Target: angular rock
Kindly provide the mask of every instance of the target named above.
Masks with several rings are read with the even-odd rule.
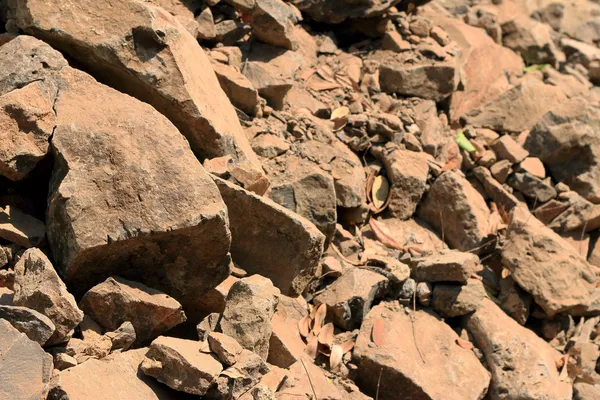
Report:
[[[233,105],[247,114],[251,116],[256,116],[260,109],[260,103],[258,93],[249,80],[241,73],[231,66],[216,62],[211,63],[221,87]]]
[[[421,199],[427,188],[427,181],[429,169],[429,162],[434,160],[429,154],[422,152],[416,152],[405,150],[398,148],[392,148],[391,150],[383,149],[373,151],[375,155],[381,159],[386,169],[387,176],[390,180],[391,200],[388,207],[391,215],[404,220],[409,218],[414,214]]]
[[[583,382],[573,384],[574,393],[573,400],[593,400],[600,397],[600,385],[596,384],[594,385]]]
[[[382,303],[371,310],[361,328],[353,354],[353,361],[357,366],[357,383],[363,392],[374,397],[379,386],[379,399],[397,399],[400,392],[406,398],[425,400],[480,399],[485,396],[490,379],[490,375],[481,364],[473,352],[463,348],[456,344],[457,335],[450,327],[433,315],[425,311],[417,311],[414,315],[414,323],[404,309],[389,303]],[[377,319],[384,322],[382,346],[375,346],[371,341],[373,324]]]
[[[497,299],[500,301],[500,305],[504,312],[505,312],[520,324],[524,326],[529,316],[532,299],[531,295],[519,287],[510,276],[508,276],[500,280],[500,292]]]
[[[502,42],[504,46],[509,48],[520,54],[528,65],[537,64],[549,64],[554,65],[558,62],[560,57],[557,49],[554,44],[552,36],[552,27],[534,20],[527,15],[521,15],[507,22],[502,25]]]
[[[514,164],[515,163],[519,163],[525,159],[529,154],[526,150],[509,135],[504,135],[492,143],[491,146],[498,158],[503,160],[507,160]]]
[[[591,300],[591,294],[596,284],[599,280],[595,269],[569,244],[557,234],[541,223],[527,211],[521,208],[516,208],[511,212],[507,235],[507,240],[502,251],[502,264],[512,272],[512,277],[518,285],[533,296],[535,302],[542,307],[547,314],[551,316],[577,306],[586,306]]]
[[[202,396],[207,392],[210,386],[223,369],[221,364],[213,356],[201,352],[201,342],[170,337],[161,336],[153,341],[148,350],[143,361],[140,366],[141,370],[147,375],[155,378],[173,389],[187,393]]]
[[[435,255],[432,255],[420,260],[413,269],[414,278],[420,281],[435,282],[458,282],[465,283],[470,279],[472,275],[482,271],[482,267],[479,261],[479,257],[475,254],[449,250],[446,250]]]
[[[114,276],[95,286],[84,295],[79,304],[80,308],[103,328],[110,331],[117,330],[124,322],[131,322],[134,328],[138,343],[147,343],[161,334],[177,325],[186,321],[186,316],[179,302],[165,294],[140,283]]]
[[[235,365],[223,371],[217,381],[221,381],[224,387],[220,398],[232,398],[237,399],[257,384],[271,369],[263,359],[256,354],[248,350],[244,349],[240,354]],[[210,397],[210,391],[207,397]]]
[[[432,307],[444,317],[451,318],[469,314],[477,310],[480,306],[483,300],[487,296],[483,285],[480,280],[474,279],[469,279],[465,285],[436,284],[434,288],[433,293]]]
[[[246,64],[246,67],[243,72],[245,76],[257,90],[261,97],[265,98],[270,106],[277,110],[284,108],[284,100],[288,92],[293,87],[293,81],[275,66],[269,63],[258,61],[251,61]]]
[[[334,324],[345,330],[352,330],[359,327],[363,319],[368,313],[374,300],[384,296],[390,282],[382,275],[365,269],[357,268],[353,268],[344,272],[343,275],[321,293],[314,298],[314,305],[325,304]]]
[[[50,337],[54,334],[55,326],[49,318],[38,312],[29,308],[24,307],[0,305],[0,319],[3,319],[7,321],[20,332],[25,333],[29,339],[43,346]]]
[[[485,299],[478,311],[466,317],[466,326],[469,332],[473,336],[476,345],[483,353],[492,374],[492,382],[490,388],[490,397],[494,399],[549,399],[566,400],[571,399],[572,393],[571,385],[568,381],[560,380],[556,363],[562,356],[542,339],[529,330],[521,326],[509,317],[489,299]]]
[[[40,244],[44,239],[46,232],[44,223],[36,218],[21,211],[18,208],[8,205],[4,208],[0,207],[0,237],[14,243],[27,248],[34,247]]]
[[[517,172],[510,176],[507,183],[516,190],[518,190],[524,195],[539,202],[546,202],[556,197],[557,193],[555,189],[550,184],[527,172]]]
[[[515,207],[521,205],[521,202],[499,182],[494,178],[489,170],[481,165],[473,169],[473,173],[478,180],[483,184],[486,194],[499,206],[503,206],[506,211],[510,211]]]
[[[489,230],[489,218],[490,212],[483,198],[460,172],[449,171],[444,173],[436,179],[428,193],[418,209],[418,215],[434,226],[448,242],[453,247],[462,251],[469,251],[482,245],[487,237]]]
[[[210,7],[206,7],[203,11],[202,10],[196,19],[198,26],[197,38],[201,41],[202,40],[209,40],[214,39],[217,33],[215,28],[215,24],[213,15]]]
[[[226,298],[231,287],[231,286],[239,279],[231,275],[213,289],[210,290],[198,300],[198,304],[195,307],[196,311],[200,312],[203,316],[203,317],[212,313],[222,313],[225,307]]]
[[[449,96],[456,90],[459,80],[456,63],[452,61],[434,61],[427,59],[421,60],[415,64],[405,64],[406,55],[384,50],[378,50],[370,57],[380,63],[379,76],[379,82],[382,90],[387,93],[397,93],[402,95],[419,97],[438,102]]]
[[[256,274],[250,277],[241,279],[232,286],[227,297],[226,306],[220,321],[220,326],[223,333],[237,340],[242,347],[259,355],[264,360],[268,359],[269,343],[272,331],[271,321],[279,300],[280,291],[268,279]]]
[[[229,219],[232,235],[231,252],[234,260],[250,274],[259,274],[269,278],[285,294],[302,292],[315,273],[323,250],[324,236],[312,223],[268,199],[262,198],[221,179],[214,178],[229,209]],[[264,223],[270,221],[269,225]]]
[[[91,360],[60,372],[53,380],[51,389],[48,396],[48,400],[77,400],[106,399],[153,400],[181,400],[188,399],[184,393],[174,391],[150,377],[144,375],[139,368],[148,349],[143,348],[114,354],[100,360]]]
[[[288,368],[300,359],[304,353],[306,346],[298,330],[298,324],[301,319],[308,315],[306,309],[299,304],[300,300],[297,298],[293,298],[281,295],[277,309],[271,321],[272,325],[272,334],[269,343],[269,354],[267,360],[269,363],[282,368]]]
[[[289,6],[281,0],[256,0],[256,5],[252,11],[252,18],[250,23],[254,36],[261,41],[279,47],[285,48],[291,50],[295,50],[299,47],[294,37],[294,25],[297,21],[297,18]]]
[[[134,326],[129,322],[124,322],[120,327],[113,331],[105,333],[104,335],[111,340],[112,344],[111,348],[111,352],[121,351],[125,351],[129,349],[136,341],[137,337]]]
[[[78,364],[77,360],[73,357],[65,353],[59,353],[55,355],[53,359],[54,363],[54,368],[60,371],[77,366]]]
[[[208,59],[194,37],[169,13],[148,3],[133,0],[121,1],[109,0],[97,1],[87,0],[78,2],[78,8],[56,8],[41,0],[15,1],[13,5],[16,24],[24,31],[38,37],[82,63],[94,74],[115,85],[118,89],[152,105],[171,120],[187,138],[193,150],[203,157],[211,158],[228,155],[248,169],[259,171],[260,166],[244,135],[233,108],[222,90],[213,72]],[[113,12],[104,13],[109,7]]]
[[[53,367],[52,356],[44,351],[39,344],[27,338],[25,334],[18,331],[7,321],[0,318],[0,399],[40,399],[45,398]]]
[[[337,220],[336,201],[336,195],[334,181],[332,177],[312,162],[298,156],[288,155],[267,161],[263,164],[271,183],[270,199],[284,207],[311,221],[324,234],[327,243],[331,240],[334,234]]]
[[[545,168],[543,164],[539,158],[535,157],[526,157],[523,161],[518,164],[518,169],[526,172],[543,180],[546,176]]]
[[[289,144],[278,136],[271,134],[263,134],[254,138],[252,142],[252,146],[254,151],[259,155],[263,157],[270,158],[274,158],[286,152],[290,148]],[[274,183],[272,182],[271,188],[273,188]]]
[[[243,349],[237,341],[231,337],[221,333],[211,332],[208,336],[208,342],[212,351],[224,365],[229,366],[234,365],[236,362]]]
[[[55,326],[55,331],[48,343],[58,343],[68,337],[70,333],[83,319],[83,312],[78,308],[74,298],[67,290],[65,285],[46,256],[37,248],[27,249],[15,267],[15,286],[14,305],[26,307],[39,312],[49,318]]]
[[[198,25],[194,17],[196,11],[200,9],[200,3],[196,0],[187,0],[183,1],[175,0],[152,0],[149,2],[165,10],[175,17],[193,37],[196,37],[198,29]]]

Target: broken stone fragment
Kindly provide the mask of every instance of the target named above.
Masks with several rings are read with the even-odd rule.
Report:
[[[384,296],[390,282],[383,275],[361,268],[352,268],[344,272],[343,275],[321,293],[314,298],[314,305],[326,304],[328,312],[331,316],[335,325],[345,330],[352,330],[359,327],[363,319],[369,311],[373,301]]]
[[[535,20],[527,15],[522,14],[517,17],[507,22],[502,25],[502,42],[504,46],[509,48],[520,54],[528,65],[537,64],[549,64],[554,65],[558,62],[560,57],[558,49],[555,47],[552,35],[552,28],[548,25]]]
[[[250,22],[254,36],[261,41],[279,47],[291,50],[296,50],[299,46],[294,37],[294,25],[297,21],[297,18],[289,6],[284,2],[280,0],[256,0],[256,5],[252,11],[252,18]]]
[[[269,373],[270,368],[264,360],[256,354],[244,348],[238,356],[236,363],[232,366],[224,370],[218,378],[216,383],[221,383],[220,388],[217,388],[222,396],[211,396],[213,389],[207,394],[207,398],[230,398],[237,399],[252,388],[260,381],[262,377]]]
[[[592,292],[598,280],[594,267],[590,264],[566,241],[531,215],[527,210],[517,207],[511,212],[506,241],[502,251],[502,264],[512,272],[512,277],[518,285],[533,296],[535,302],[542,307],[547,314],[551,316],[577,306],[584,306],[590,303]]]
[[[526,150],[509,135],[504,135],[492,143],[491,146],[498,158],[503,160],[507,160],[514,164],[519,163],[525,159],[529,154]]]
[[[45,398],[53,368],[52,356],[44,351],[39,344],[29,339],[25,334],[18,331],[7,321],[0,318],[0,374],[0,399],[38,399]]]
[[[570,381],[560,379],[556,362],[563,356],[534,333],[528,329],[521,326],[508,316],[496,305],[490,299],[484,299],[482,305],[475,313],[465,317],[467,329],[474,339],[476,345],[484,354],[488,367],[492,374],[492,382],[490,388],[490,398],[505,399],[547,399],[566,400],[571,399],[572,391]]]
[[[140,367],[145,374],[153,377],[175,390],[202,396],[207,392],[210,386],[223,369],[222,364],[211,355],[201,352],[201,342],[171,337],[160,336],[152,342]]]
[[[29,339],[35,341],[42,347],[50,337],[54,334],[55,326],[49,318],[42,314],[32,309],[24,307],[0,305],[0,319],[3,319],[7,321],[20,332],[25,333]]]
[[[250,116],[257,116],[260,110],[260,103],[258,93],[249,80],[234,67],[217,62],[211,63],[221,87],[233,105]]]
[[[270,134],[262,134],[252,139],[252,145],[253,149],[259,156],[269,158],[274,158],[286,152],[290,147],[288,143],[276,135]],[[272,181],[271,188],[273,188],[274,184]]]
[[[231,275],[213,289],[210,290],[200,298],[195,306],[195,310],[203,317],[212,313],[222,313],[225,308],[226,298],[231,287],[238,279],[232,275]]]
[[[124,322],[120,327],[115,330],[110,332],[107,332],[103,335],[111,340],[112,344],[111,348],[111,352],[122,351],[126,351],[133,345],[137,338],[136,332],[134,327],[131,322]]]
[[[73,296],[67,290],[65,285],[56,272],[48,258],[37,248],[27,249],[15,266],[15,288],[14,305],[26,307],[39,312],[49,318],[55,326],[56,330],[49,340],[48,344],[60,343],[70,336],[70,332],[82,321],[84,314],[78,307]]]
[[[54,368],[60,371],[77,366],[78,364],[77,360],[73,357],[65,353],[56,353],[53,358],[54,364]]]
[[[326,376],[324,371],[305,356],[305,358],[296,362],[287,370],[285,370],[287,377],[278,389],[277,394],[277,398],[287,399],[308,398],[314,397],[312,390],[313,387],[319,398],[334,400],[345,400],[349,398],[333,384],[331,380]]]
[[[531,295],[519,287],[514,281],[510,275],[500,280],[500,292],[498,296],[501,308],[521,325],[525,325],[526,322],[529,316],[532,299]]]
[[[490,212],[483,198],[462,174],[456,171],[449,171],[444,173],[436,179],[418,209],[418,215],[433,225],[453,248],[463,251],[469,251],[475,249],[484,244],[489,232],[489,218]]]
[[[0,207],[0,237],[14,243],[27,248],[39,245],[44,239],[46,233],[44,223],[36,218],[21,211],[17,208],[6,204],[4,208]]]
[[[520,191],[523,195],[542,203],[551,200],[557,196],[557,192],[551,185],[551,184],[527,172],[516,172],[510,176],[507,183],[515,189]]]
[[[457,317],[471,313],[477,310],[486,296],[487,296],[483,285],[479,279],[469,279],[465,285],[438,284],[434,286],[433,294],[432,307],[443,316],[449,318]]]
[[[229,366],[234,365],[243,349],[239,343],[233,338],[224,334],[215,332],[208,333],[208,342],[212,351],[224,365]]]
[[[425,311],[417,311],[412,316],[403,308],[391,303],[382,303],[371,310],[361,327],[353,354],[353,361],[357,366],[357,384],[364,393],[374,397],[379,387],[379,398],[383,400],[390,399],[397,399],[399,393],[408,398],[423,400],[449,400],[480,399],[485,396],[490,380],[490,374],[481,364],[473,352],[456,344],[458,337],[450,327],[434,315]],[[378,346],[372,342],[372,332],[375,321],[383,322],[382,343]]]
[[[480,166],[473,169],[473,173],[477,179],[481,182],[485,190],[485,193],[495,202],[498,207],[502,206],[508,212],[517,206],[522,205],[522,202],[514,196],[511,192],[492,176],[491,172],[487,168]]]
[[[179,302],[165,294],[140,283],[114,276],[91,288],[83,297],[79,304],[82,310],[106,330],[113,331],[117,329],[125,322],[131,322],[134,328],[138,343],[143,344],[152,340],[161,334],[177,325],[186,321],[186,316]]]
[[[293,298],[281,295],[276,311],[271,321],[272,325],[272,334],[269,343],[269,354],[267,360],[269,363],[282,368],[288,368],[300,359],[304,353],[306,346],[299,332],[298,325],[301,319],[308,315],[307,310],[299,304],[302,300],[298,298]]]
[[[86,66],[89,71],[122,91],[150,104],[172,121],[188,140],[193,150],[203,158],[210,158],[229,155],[239,164],[250,170],[260,171],[260,165],[242,130],[233,107],[220,87],[207,57],[193,35],[171,14],[146,2],[131,0],[122,1],[106,0],[99,1],[87,0],[79,2],[77,9],[58,9],[41,0],[28,0],[11,3],[16,23],[23,31],[41,38],[54,47],[63,51]],[[112,10],[101,19],[96,17],[108,8]],[[121,102],[116,102],[121,108],[125,108]]]
[[[465,283],[475,274],[483,270],[479,262],[479,258],[476,254],[462,252],[451,250],[445,250],[437,254],[428,256],[418,261],[413,271],[413,275],[418,281],[437,282],[458,282]]]
[[[259,274],[272,280],[273,284],[285,294],[301,293],[317,271],[325,237],[312,223],[289,210],[268,199],[260,197],[226,181],[214,178],[229,209],[229,220],[232,236],[231,254],[235,262],[250,274]]]
[[[273,286],[270,280],[258,274],[238,280],[231,288],[227,297],[225,309],[220,320],[220,326],[223,333],[235,339],[242,347],[258,354],[264,360],[268,359],[269,343],[272,331],[271,321],[279,300],[280,290]]]
[[[284,100],[288,92],[293,86],[293,81],[280,71],[277,66],[266,62],[256,61],[248,61],[243,72],[245,76],[257,90],[261,97],[265,98],[270,106],[277,110],[284,108]]]

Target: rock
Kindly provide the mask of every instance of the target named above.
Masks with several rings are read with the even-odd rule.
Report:
[[[250,170],[260,171],[260,166],[244,135],[233,108],[222,90],[213,72],[208,59],[192,35],[171,15],[160,8],[134,0],[120,1],[109,0],[97,1],[88,0],[78,3],[77,9],[58,9],[41,0],[27,0],[13,4],[17,25],[24,31],[39,37],[56,48],[63,51],[86,66],[89,71],[114,85],[118,89],[152,105],[171,120],[186,137],[194,151],[204,158],[230,155],[234,161]],[[108,8],[113,10],[101,19],[96,17]]]
[[[516,190],[518,190],[526,196],[542,203],[551,200],[557,196],[556,190],[547,182],[527,172],[517,172],[510,176],[507,183]]]
[[[469,314],[477,310],[480,306],[483,300],[487,296],[483,285],[480,280],[474,279],[469,279],[465,285],[438,284],[434,286],[433,294],[432,307],[443,316],[447,318],[451,318]]]
[[[328,105],[318,100],[305,89],[297,87],[292,87],[287,93],[285,99],[285,104],[292,110],[306,109],[313,115],[321,117],[326,116],[329,111]]]
[[[77,360],[73,357],[65,353],[58,353],[54,356],[53,360],[54,362],[54,368],[60,371],[77,366],[78,364]]]
[[[514,164],[519,163],[525,159],[529,154],[526,150],[509,135],[504,135],[497,140],[493,142],[491,146],[498,158],[503,160],[507,160]]]
[[[481,271],[482,269],[478,256],[474,254],[451,250],[445,250],[438,254],[429,256],[419,260],[413,270],[414,278],[420,281],[435,282],[458,282],[465,283],[475,274]]]
[[[500,280],[500,292],[497,299],[500,301],[500,305],[504,312],[505,312],[519,323],[524,326],[529,316],[532,299],[531,295],[519,287],[510,276],[508,276]]]
[[[560,379],[556,363],[562,356],[542,339],[537,336],[531,331],[521,326],[509,317],[489,299],[485,299],[478,311],[466,317],[466,326],[469,332],[473,337],[476,345],[483,353],[492,374],[492,382],[490,388],[490,397],[512,399],[524,398],[539,399],[557,399],[564,400],[571,399],[572,394],[571,383]]]
[[[7,321],[20,332],[25,333],[29,339],[43,346],[50,337],[54,334],[55,326],[49,318],[34,310],[24,307],[0,305],[0,319],[3,319]]]
[[[213,312],[222,313],[225,307],[226,298],[231,286],[239,279],[231,275],[230,276],[213,289],[210,290],[198,300],[198,303],[195,308],[204,316],[211,314]]]
[[[391,31],[388,31],[384,34],[381,45],[382,49],[400,53],[400,52],[407,51],[412,49],[412,45],[408,41],[404,40],[400,34],[395,30]]]
[[[137,338],[136,332],[134,327],[131,322],[124,322],[120,327],[113,331],[105,333],[104,335],[111,340],[112,344],[111,348],[111,352],[120,351],[125,351],[129,349],[135,342]]]
[[[221,87],[233,105],[245,113],[251,116],[256,116],[260,110],[260,103],[257,90],[253,87],[251,82],[241,73],[231,66],[216,62],[211,63]]]
[[[368,313],[374,300],[384,296],[390,282],[383,276],[375,272],[359,268],[351,268],[343,273],[335,282],[314,298],[314,305],[325,304],[334,324],[344,330],[352,330],[359,327],[363,319]]]
[[[44,223],[36,218],[21,211],[17,208],[6,204],[4,208],[0,207],[0,237],[14,243],[27,248],[38,246],[44,240],[46,232]]]
[[[297,362],[292,365],[287,372],[287,378],[283,383],[277,392],[277,397],[286,400],[296,398],[309,398],[314,397],[312,389],[313,387],[318,399],[340,400],[344,400],[348,397],[343,397],[343,393],[328,379],[323,370],[308,359],[304,359]]]
[[[52,356],[44,352],[39,344],[29,339],[25,334],[20,332],[4,319],[0,319],[0,370],[0,398],[7,399],[37,399],[45,398],[53,367]]]
[[[480,166],[473,169],[473,173],[478,180],[482,183],[486,192],[498,206],[503,206],[506,211],[510,211],[515,207],[521,205],[522,202],[518,199],[501,184],[495,179],[487,168]]]
[[[423,250],[423,254],[429,254],[436,253],[441,250],[446,246],[441,240],[435,231],[425,222],[418,218],[413,218],[403,221],[396,218],[389,217],[387,218],[379,218],[377,221],[384,232],[393,238],[404,246],[417,246]]]
[[[353,354],[353,361],[357,366],[357,383],[364,393],[374,396],[379,386],[379,399],[396,399],[401,392],[405,398],[420,399],[479,399],[485,396],[490,379],[490,375],[480,363],[471,350],[464,349],[456,344],[458,337],[450,327],[433,315],[425,311],[417,311],[414,315],[414,323],[404,309],[390,303],[382,303],[371,310],[361,328]],[[376,346],[371,342],[372,326],[377,319],[384,322],[382,346]],[[407,338],[400,341],[396,338]]]
[[[91,360],[60,372],[53,380],[51,389],[48,396],[48,400],[80,400],[103,399],[157,400],[184,400],[184,395],[180,392],[176,392],[152,378],[146,376],[138,370],[148,348],[134,350],[113,354],[101,360]]]
[[[600,118],[597,110],[589,105],[582,99],[575,99],[549,111],[539,119],[527,137],[524,146],[532,155],[538,157],[548,166],[552,176],[556,181],[564,183],[588,200],[595,203],[600,203],[600,189],[599,178],[600,170],[598,166],[597,157],[600,147],[600,141],[594,133],[600,128]]]
[[[493,164],[489,169],[493,177],[501,184],[506,183],[508,176],[512,171],[512,163],[508,160],[504,159]]]
[[[379,76],[379,82],[383,91],[390,94],[395,93],[407,96],[414,96],[438,102],[451,95],[456,90],[459,80],[457,67],[453,61],[435,61],[427,59],[420,60],[414,64],[405,64],[406,55],[384,50],[377,50],[369,57],[380,63]]]
[[[324,236],[312,223],[269,200],[255,195],[225,181],[215,178],[217,184],[225,202],[229,208],[229,219],[232,235],[232,243],[231,252],[234,260],[250,274],[257,273],[271,279],[276,287],[284,294],[301,293],[316,272],[323,249]],[[264,224],[267,219],[270,224]],[[271,228],[277,226],[276,230]]]
[[[554,45],[551,27],[535,20],[526,15],[521,15],[507,22],[502,25],[502,42],[504,46],[509,48],[520,54],[528,65],[537,64],[548,64],[555,65],[559,60],[558,50]]]
[[[229,366],[234,365],[236,362],[243,349],[237,341],[231,337],[221,333],[212,332],[208,334],[208,342],[212,351],[224,365]]]
[[[254,151],[259,155],[263,157],[270,158],[274,158],[286,152],[290,147],[288,143],[276,135],[270,134],[263,134],[254,138],[252,142],[252,146]],[[273,188],[274,182],[271,183],[271,188]]]
[[[581,63],[584,67],[589,68],[592,63],[597,60],[600,60],[600,49],[595,46],[564,37],[562,38],[560,43],[564,52],[570,60],[576,60]]]
[[[535,157],[527,157],[518,164],[518,169],[526,172],[538,178],[543,179],[546,177],[545,167],[539,158]]]
[[[466,122],[477,128],[488,128],[500,132],[508,133],[513,132],[518,133],[532,128],[544,114],[558,106],[568,99],[559,88],[546,84],[532,77],[526,75],[523,79],[508,91],[479,108],[473,110],[466,115]]]
[[[217,313],[211,313],[204,318],[196,327],[197,334],[200,341],[204,342],[208,340],[208,335],[212,332],[216,331],[219,327],[220,317],[221,319],[221,314]]]
[[[307,219],[314,224],[325,236],[326,243],[330,242],[334,234],[337,219],[336,202],[336,194],[334,180],[331,176],[309,160],[293,155],[289,155],[266,161],[263,165],[272,184],[269,199]]]
[[[78,308],[74,298],[67,290],[65,285],[58,275],[47,257],[37,248],[27,249],[15,266],[15,286],[14,305],[30,308],[48,317],[55,326],[56,330],[47,344],[59,343],[70,336],[70,332],[83,320],[83,312]]]
[[[226,306],[220,321],[221,329],[223,333],[232,337],[244,348],[257,354],[264,360],[268,359],[269,343],[272,331],[271,321],[279,300],[280,291],[268,279],[258,275],[253,276],[241,279],[232,286],[227,297]]]
[[[277,309],[271,321],[272,325],[272,334],[269,343],[269,354],[267,359],[268,363],[283,368],[288,368],[300,359],[304,353],[306,346],[298,330],[298,324],[301,319],[308,315],[306,308],[299,305],[302,300],[281,295]]]
[[[433,285],[427,282],[418,282],[416,289],[416,295],[420,305],[427,306],[431,305],[431,300]]]
[[[185,2],[181,2],[178,0],[152,0],[149,2],[167,11],[177,19],[193,37],[197,37],[198,25],[194,17],[195,12],[200,9],[200,4],[195,0],[186,0]]]
[[[229,368],[224,370],[218,380],[223,380],[225,388],[224,393],[219,398],[232,398],[237,399],[257,384],[271,369],[264,360],[256,354],[248,350],[244,349],[240,354],[235,365]],[[214,398],[208,392],[207,397]]]
[[[542,307],[550,317],[560,312],[567,311],[571,308],[589,304],[591,294],[598,280],[595,269],[568,243],[522,208],[516,208],[511,212],[507,235],[507,240],[502,251],[502,264],[512,272],[512,277],[518,285],[533,296],[535,302]]]
[[[187,393],[202,396],[207,392],[211,384],[223,369],[221,364],[210,355],[201,352],[201,342],[170,337],[161,336],[153,341],[148,350],[143,361],[140,366],[141,370],[147,375],[155,378],[173,389]]]
[[[0,154],[0,174],[14,181],[24,179],[47,153],[49,140],[51,136],[56,117],[52,109],[54,93],[47,93],[44,87],[37,82],[30,85],[12,91],[0,96],[0,124],[2,128]]]
[[[336,24],[342,22],[347,19],[366,18],[376,16],[382,14],[395,5],[397,1],[386,2],[378,0],[348,4],[347,2],[339,0],[317,0],[309,3],[298,0],[294,0],[290,2],[299,9],[307,14],[316,21],[332,24]]]
[[[125,322],[131,322],[134,328],[138,344],[147,343],[163,333],[177,325],[186,321],[186,316],[179,302],[165,294],[140,283],[114,276],[95,286],[85,294],[79,304],[82,310],[106,330],[112,331],[117,329]]]
[[[280,70],[276,66],[266,62],[256,61],[251,61],[246,63],[246,67],[243,72],[245,76],[257,90],[261,97],[265,98],[270,106],[277,110],[284,108],[284,100],[287,94],[293,86],[293,81],[290,79]]]
[[[490,212],[482,196],[477,192],[460,172],[450,171],[444,173],[436,179],[428,193],[418,209],[418,215],[439,230],[451,246],[462,251],[469,251],[482,245],[486,240],[489,230],[489,225],[488,221]]]
[[[427,181],[429,170],[429,162],[434,160],[429,154],[422,152],[414,152],[395,147],[391,149],[373,149],[374,155],[381,159],[385,167],[387,175],[390,181],[391,200],[388,207],[390,214],[393,216],[404,220],[410,218],[414,213],[421,199],[427,188]]]
[[[203,10],[202,10],[196,19],[198,26],[197,38],[201,41],[204,40],[210,40],[214,39],[217,33],[216,32],[214,18],[210,7],[207,7]]]
[[[269,44],[291,50],[296,50],[299,46],[294,37],[294,25],[297,21],[297,18],[289,6],[281,0],[256,0],[256,5],[252,11],[252,18],[250,24],[254,35],[259,40]]]
[[[1,287],[0,288],[0,305],[5,305],[12,306],[13,304],[13,300],[14,294],[13,290],[7,288]]]

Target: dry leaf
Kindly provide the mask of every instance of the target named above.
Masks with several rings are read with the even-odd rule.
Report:
[[[310,328],[311,318],[308,316],[303,317],[298,323],[298,327],[300,335],[305,338],[309,336],[310,330]]]
[[[461,338],[457,338],[456,341],[457,344],[461,347],[468,350],[473,349],[474,345],[470,342]]]
[[[369,219],[369,224],[378,241],[385,245],[387,247],[394,249],[403,251],[405,250],[404,246],[403,246],[394,239],[385,233],[378,222],[373,218]]]
[[[317,309],[314,320],[313,324],[313,328],[312,330],[315,335],[319,334],[324,324],[325,319],[327,312],[327,307],[325,304],[321,304]]]
[[[327,346],[331,348],[331,347],[333,343],[334,335],[334,327],[332,323],[328,323],[323,326],[323,327],[319,333],[318,338],[319,343],[320,343]]]
[[[306,81],[311,78],[314,74],[316,72],[314,68],[310,68],[305,71],[299,76],[300,79]]]
[[[331,113],[330,120],[346,119],[350,113],[350,112],[349,108],[345,106],[342,106],[337,108]]]
[[[374,322],[372,328],[372,335],[371,333],[373,343],[379,347],[383,346],[385,342],[385,324],[383,320],[384,319],[377,318]]]
[[[234,366],[231,367],[221,372],[221,375],[226,376],[232,379],[237,379],[246,378],[246,374],[245,374],[238,368]]]
[[[316,71],[316,72],[319,76],[327,81],[332,82],[334,81],[334,73],[332,69],[327,65],[321,65]]]
[[[308,342],[305,349],[305,353],[312,358],[312,360],[316,359],[318,352],[319,343],[317,337],[313,336]]]
[[[347,353],[352,350],[355,344],[355,341],[352,339],[350,339],[345,342],[341,343],[340,345],[342,349],[344,354]]]
[[[338,345],[333,345],[331,352],[330,361],[330,370],[335,370],[339,367],[342,362],[343,355],[344,353],[342,347]]]
[[[373,183],[376,175],[375,171],[371,171],[368,176],[366,181],[365,188],[366,197],[368,202],[371,203],[373,202],[372,199],[371,195]]]
[[[373,204],[377,209],[381,209],[387,201],[389,195],[390,187],[389,183],[386,177],[381,174],[374,179],[372,189],[371,188]]]

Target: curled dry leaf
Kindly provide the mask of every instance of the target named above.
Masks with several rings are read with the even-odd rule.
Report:
[[[305,352],[312,360],[316,359],[318,352],[319,344],[318,340],[316,336],[312,336],[308,341],[307,346],[306,344]]]
[[[317,309],[314,320],[313,324],[313,328],[312,330],[315,335],[318,335],[323,327],[327,312],[327,307],[325,304],[321,304]]]
[[[298,323],[298,327],[300,335],[305,338],[307,338],[310,332],[310,328],[311,318],[308,316],[303,317]]]
[[[319,333],[318,338],[319,343],[320,343],[331,348],[333,344],[334,334],[334,327],[332,323],[328,323],[323,326],[323,327]]]
[[[401,251],[405,251],[405,247],[384,232],[379,222],[378,222],[373,218],[369,219],[369,224],[378,241],[387,247]]]
[[[339,345],[333,345],[331,352],[330,361],[330,370],[335,370],[341,365],[344,352],[341,346]]]
[[[385,324],[382,318],[376,318],[374,321],[372,328],[372,332],[371,335],[373,343],[379,347],[384,345],[385,341]]]
[[[355,341],[352,339],[350,339],[340,344],[340,346],[342,349],[344,354],[347,353],[352,350],[355,345]]]
[[[342,106],[337,108],[331,113],[330,121],[331,120],[346,119],[350,113],[350,112],[349,108],[345,106]]]
[[[388,181],[386,177],[382,175],[378,175],[380,176],[375,177],[371,191],[373,204],[377,210],[382,208],[388,199],[390,192],[390,186]]]
[[[457,338],[456,341],[457,344],[461,347],[468,350],[473,349],[474,345],[470,342],[461,338]]]

